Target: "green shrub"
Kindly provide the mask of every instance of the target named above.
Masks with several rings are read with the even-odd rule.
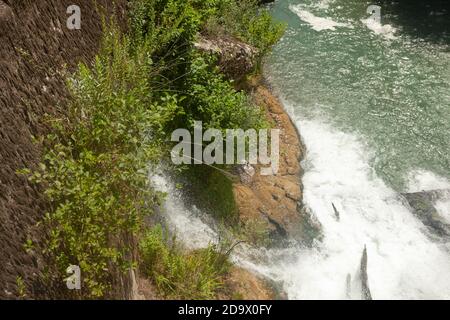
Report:
[[[187,57],[192,50],[194,40],[200,29],[202,24],[202,14],[191,5],[192,1],[166,0],[135,0],[131,2],[130,23],[130,32],[134,48],[143,48],[156,64],[158,72],[154,74],[151,80],[155,88],[161,89],[161,93],[168,90],[179,91],[179,84],[187,70],[190,63]]]
[[[192,48],[192,44],[197,34],[203,27],[208,19],[221,16],[231,7],[240,14],[236,17],[235,28],[240,30],[239,33],[251,37],[250,32],[255,36],[254,44],[266,46],[267,37],[271,37],[271,44],[276,41],[278,34],[272,30],[277,28],[268,14],[257,15],[257,6],[251,1],[240,1],[237,5],[235,1],[223,0],[189,0],[185,1],[171,0],[133,0],[132,5],[131,16],[130,20],[133,49],[142,48],[151,58],[157,71],[152,76],[150,80],[156,90],[154,95],[164,95],[168,92],[173,92],[178,99],[179,105],[183,110],[168,125],[167,131],[171,133],[172,129],[190,127],[195,120],[203,121],[206,128],[228,129],[229,128],[256,129],[267,126],[263,112],[257,107],[252,104],[246,94],[235,90],[232,83],[224,78],[215,65],[214,58],[199,54]],[[245,10],[238,10],[241,5]]]
[[[258,8],[259,1],[255,0],[220,0],[215,1],[216,11],[209,17],[205,28],[205,32],[213,36],[222,35],[233,35],[245,42],[249,43],[259,49],[261,57],[269,52],[272,46],[280,39],[284,32],[285,26],[280,23],[276,23],[265,9]]]
[[[159,291],[165,298],[172,299],[186,299],[190,300],[203,299],[213,299],[216,295],[217,291],[222,287],[224,275],[227,273],[230,265],[225,255],[217,251],[216,247],[212,245],[205,249],[201,249],[190,253],[186,253],[181,250],[174,238],[169,239],[166,231],[160,226],[156,226],[146,234],[145,238],[141,241],[140,246],[141,255],[143,260],[143,267],[145,271],[154,281]]]
[[[212,59],[198,54],[193,54],[192,61],[189,74],[185,78],[185,90],[188,94],[184,96],[183,103],[186,119],[183,119],[183,123],[192,125],[195,120],[202,121],[205,129],[211,128],[222,129],[236,129],[240,128],[245,130],[250,128],[257,129],[269,127],[263,110],[251,102],[249,97],[243,92],[239,92],[234,89],[231,82],[226,80],[210,60]]]

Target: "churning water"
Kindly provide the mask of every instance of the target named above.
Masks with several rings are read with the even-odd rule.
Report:
[[[392,4],[382,10],[382,23],[368,19],[366,9],[370,3],[358,0],[279,0],[271,8],[274,17],[288,24],[287,32],[266,64],[266,76],[282,98],[286,108],[299,129],[308,151],[304,161],[304,203],[322,224],[323,238],[311,247],[296,246],[284,249],[258,250],[247,248],[235,253],[236,262],[280,283],[290,299],[361,299],[360,261],[365,246],[368,253],[368,282],[373,299],[450,299],[450,246],[445,240],[437,241],[401,197],[401,193],[450,188],[450,65],[449,34],[444,30],[435,30],[426,23],[424,29],[408,20],[408,11],[397,12]],[[168,200],[167,214],[189,244],[202,245],[217,237],[214,231],[176,198]],[[435,202],[436,210],[443,220],[450,222],[450,204],[447,199]],[[442,22],[442,17],[450,21],[448,8],[429,9],[428,15]],[[167,187],[168,180],[162,178],[159,185]],[[333,204],[340,214],[340,220],[336,219]],[[417,12],[411,11],[411,17],[417,17]],[[448,27],[444,20],[440,27]]]
[[[321,298],[328,299],[361,298],[359,272],[363,248],[367,245],[369,286],[374,299],[450,298],[450,254],[446,243],[433,241],[427,235],[428,231],[402,199],[399,193],[450,188],[450,57],[447,34],[440,33],[437,40],[430,33],[421,35],[421,29],[412,32],[400,24],[394,8],[382,8],[382,23],[368,19],[366,9],[371,2],[347,0],[317,1],[280,0],[271,9],[275,17],[288,23],[288,32],[276,48],[266,67],[268,77],[284,101],[306,144],[307,154],[303,165],[306,171],[303,181],[305,188],[304,201],[322,224],[324,239],[312,248],[299,251],[294,261],[274,266],[278,272],[261,268],[283,282],[290,298],[299,299]],[[437,210],[444,220],[450,216],[448,200],[435,203]],[[436,16],[448,16],[449,12],[441,7],[442,11],[429,11]],[[333,204],[340,213],[340,222],[335,218]]]

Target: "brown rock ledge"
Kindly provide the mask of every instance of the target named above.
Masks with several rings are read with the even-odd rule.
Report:
[[[250,179],[241,179],[240,183],[234,183],[234,192],[240,218],[243,223],[252,223],[256,221],[265,225],[272,239],[282,239],[288,237],[303,240],[305,234],[304,225],[311,220],[302,208],[303,190],[301,182],[302,170],[300,163],[306,151],[295,126],[279,101],[259,77],[248,82],[246,90],[250,91],[256,104],[265,108],[268,120],[274,124],[274,128],[280,129],[280,162],[278,174],[271,176],[260,176],[260,165],[255,167],[256,174]]]
[[[237,267],[233,267],[225,280],[223,291],[217,296],[221,300],[272,300],[276,299],[274,291],[265,280],[244,269]]]

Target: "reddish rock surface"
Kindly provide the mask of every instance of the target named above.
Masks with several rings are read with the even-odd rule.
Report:
[[[304,154],[304,148],[294,125],[281,104],[271,91],[257,80],[257,83],[251,84],[249,89],[253,92],[254,101],[259,105],[265,107],[268,119],[273,123],[275,128],[280,129],[280,163],[278,173],[270,176],[260,176],[260,166],[256,166],[256,173],[249,182],[235,184],[234,191],[240,217],[243,222],[259,221],[265,224],[270,231],[272,236],[284,238],[288,236],[301,239],[304,216],[301,209],[302,193],[301,177],[302,173],[300,162]]]
[[[236,267],[233,267],[225,281],[223,293],[219,294],[219,299],[224,300],[233,300],[237,299],[244,300],[271,300],[275,299],[274,290],[268,285],[266,281],[244,269]]]

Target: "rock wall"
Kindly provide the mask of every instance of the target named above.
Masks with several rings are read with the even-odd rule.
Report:
[[[124,26],[127,0],[57,0],[0,0],[0,204],[0,298],[43,298],[60,297],[67,289],[62,285],[50,289],[41,279],[42,271],[46,268],[45,259],[36,248],[43,246],[43,235],[35,230],[35,224],[41,219],[47,208],[41,190],[16,173],[18,169],[35,166],[40,159],[41,151],[32,140],[32,136],[39,136],[48,131],[43,115],[64,112],[64,106],[68,96],[65,83],[65,73],[73,71],[80,61],[89,62],[98,50],[102,33],[101,22],[101,13],[107,17],[116,11],[120,26]],[[65,26],[69,15],[66,8],[75,3],[81,8],[81,30],[70,30]],[[32,239],[33,245],[25,250],[24,245],[27,239]],[[21,278],[25,286],[20,289]]]

